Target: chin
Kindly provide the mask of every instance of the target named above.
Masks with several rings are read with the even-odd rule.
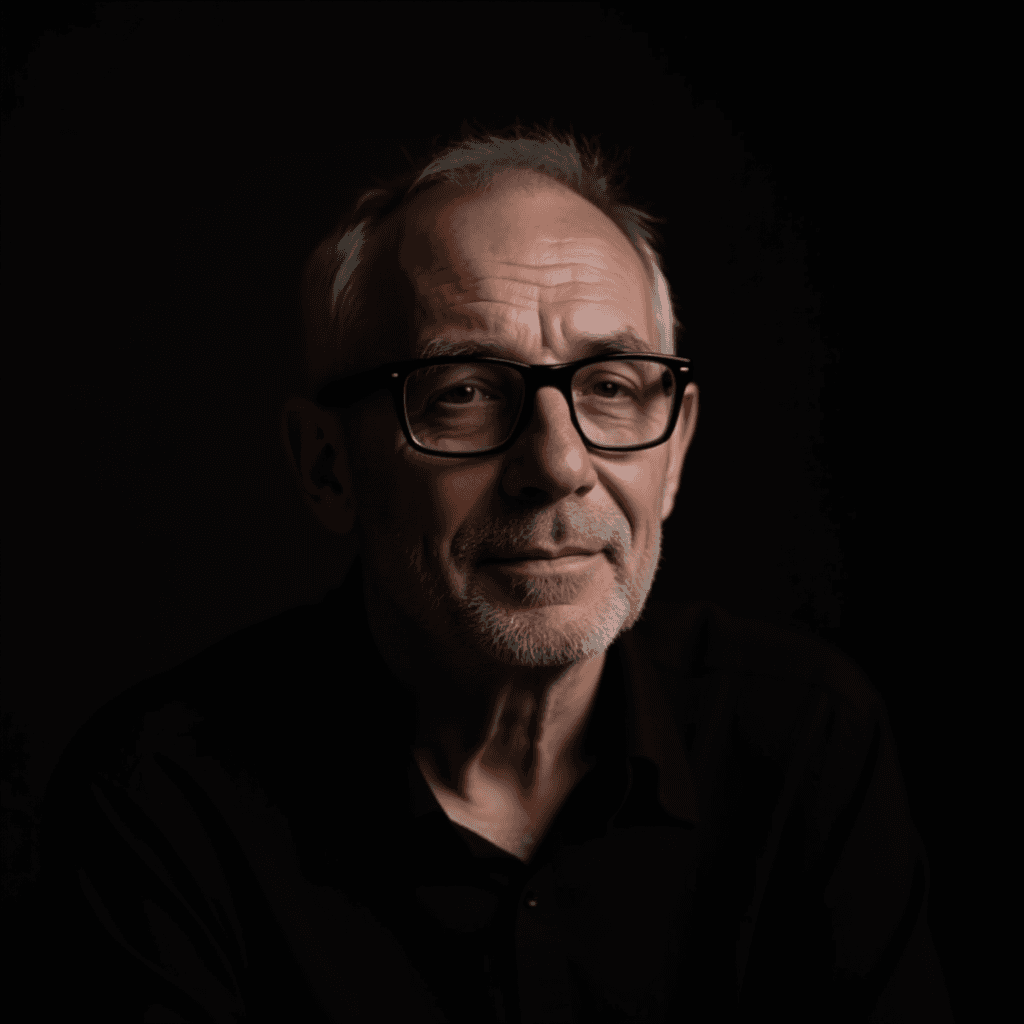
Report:
[[[592,611],[556,606],[517,612],[507,608],[494,605],[484,599],[472,600],[467,610],[466,632],[471,634],[475,647],[498,663],[520,667],[566,667],[584,662],[606,651],[621,630],[628,610],[615,601],[596,616]]]
[[[637,606],[634,590],[615,578],[602,587],[600,597],[575,593],[573,583],[551,577],[524,583],[524,593],[510,599],[486,584],[469,587],[459,604],[457,616],[462,643],[469,643],[491,660],[514,667],[566,667],[589,660],[605,652],[619,635],[638,619],[646,592]]]

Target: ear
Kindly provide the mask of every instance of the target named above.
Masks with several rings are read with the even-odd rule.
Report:
[[[670,455],[665,481],[661,518],[663,523],[673,511],[676,496],[679,488],[684,461],[693,437],[698,416],[699,392],[696,383],[689,383],[685,388],[678,422],[668,443]]]
[[[337,416],[306,399],[292,396],[283,404],[281,419],[281,439],[294,479],[317,518],[331,531],[340,534],[349,534],[355,526],[355,507],[351,472],[344,443],[345,439]]]

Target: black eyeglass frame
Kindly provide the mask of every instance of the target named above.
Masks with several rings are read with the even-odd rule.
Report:
[[[553,386],[566,398],[573,425],[588,447],[597,450],[617,452],[639,451],[659,446],[669,439],[677,423],[685,386],[692,378],[692,362],[689,358],[642,352],[597,355],[566,364],[526,364],[502,358],[473,356],[444,356],[391,363],[328,383],[318,391],[315,400],[322,408],[347,408],[381,390],[391,391],[396,416],[412,449],[428,455],[461,459],[500,454],[514,445],[532,419],[536,394],[540,387]],[[508,439],[497,447],[471,452],[448,452],[429,449],[414,441],[407,419],[404,400],[405,381],[411,373],[425,367],[460,363],[486,364],[513,367],[522,373],[525,388],[523,403],[518,419]],[[571,391],[571,381],[576,372],[584,366],[601,362],[635,360],[639,358],[660,363],[673,369],[678,383],[667,428],[659,439],[625,448],[595,444],[587,439],[578,421]]]

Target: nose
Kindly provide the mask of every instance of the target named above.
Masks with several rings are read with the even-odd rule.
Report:
[[[506,468],[503,481],[504,491],[514,498],[546,503],[554,502],[571,494],[584,495],[596,484],[597,476],[584,440],[574,426],[567,400],[555,387],[545,386],[537,390],[531,420],[516,443],[506,454]]]

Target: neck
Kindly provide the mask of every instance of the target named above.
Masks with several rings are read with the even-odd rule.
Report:
[[[496,789],[515,794],[525,803],[542,800],[569,777],[576,778],[583,762],[582,739],[604,667],[606,652],[570,666],[522,667],[489,662],[448,637],[427,636],[385,599],[367,591],[366,596],[372,637],[390,670],[416,697],[419,712],[413,754],[435,792],[439,788],[458,799],[475,803],[483,792]]]
[[[520,679],[503,672],[481,688],[475,706],[464,705],[461,714],[426,694],[420,699],[421,721],[415,751],[419,763],[434,777],[430,779],[461,799],[474,801],[473,788],[495,788],[516,793],[526,802],[542,800],[556,778],[575,772],[582,759],[582,737],[605,661],[603,654],[591,661],[568,668],[541,681]]]

